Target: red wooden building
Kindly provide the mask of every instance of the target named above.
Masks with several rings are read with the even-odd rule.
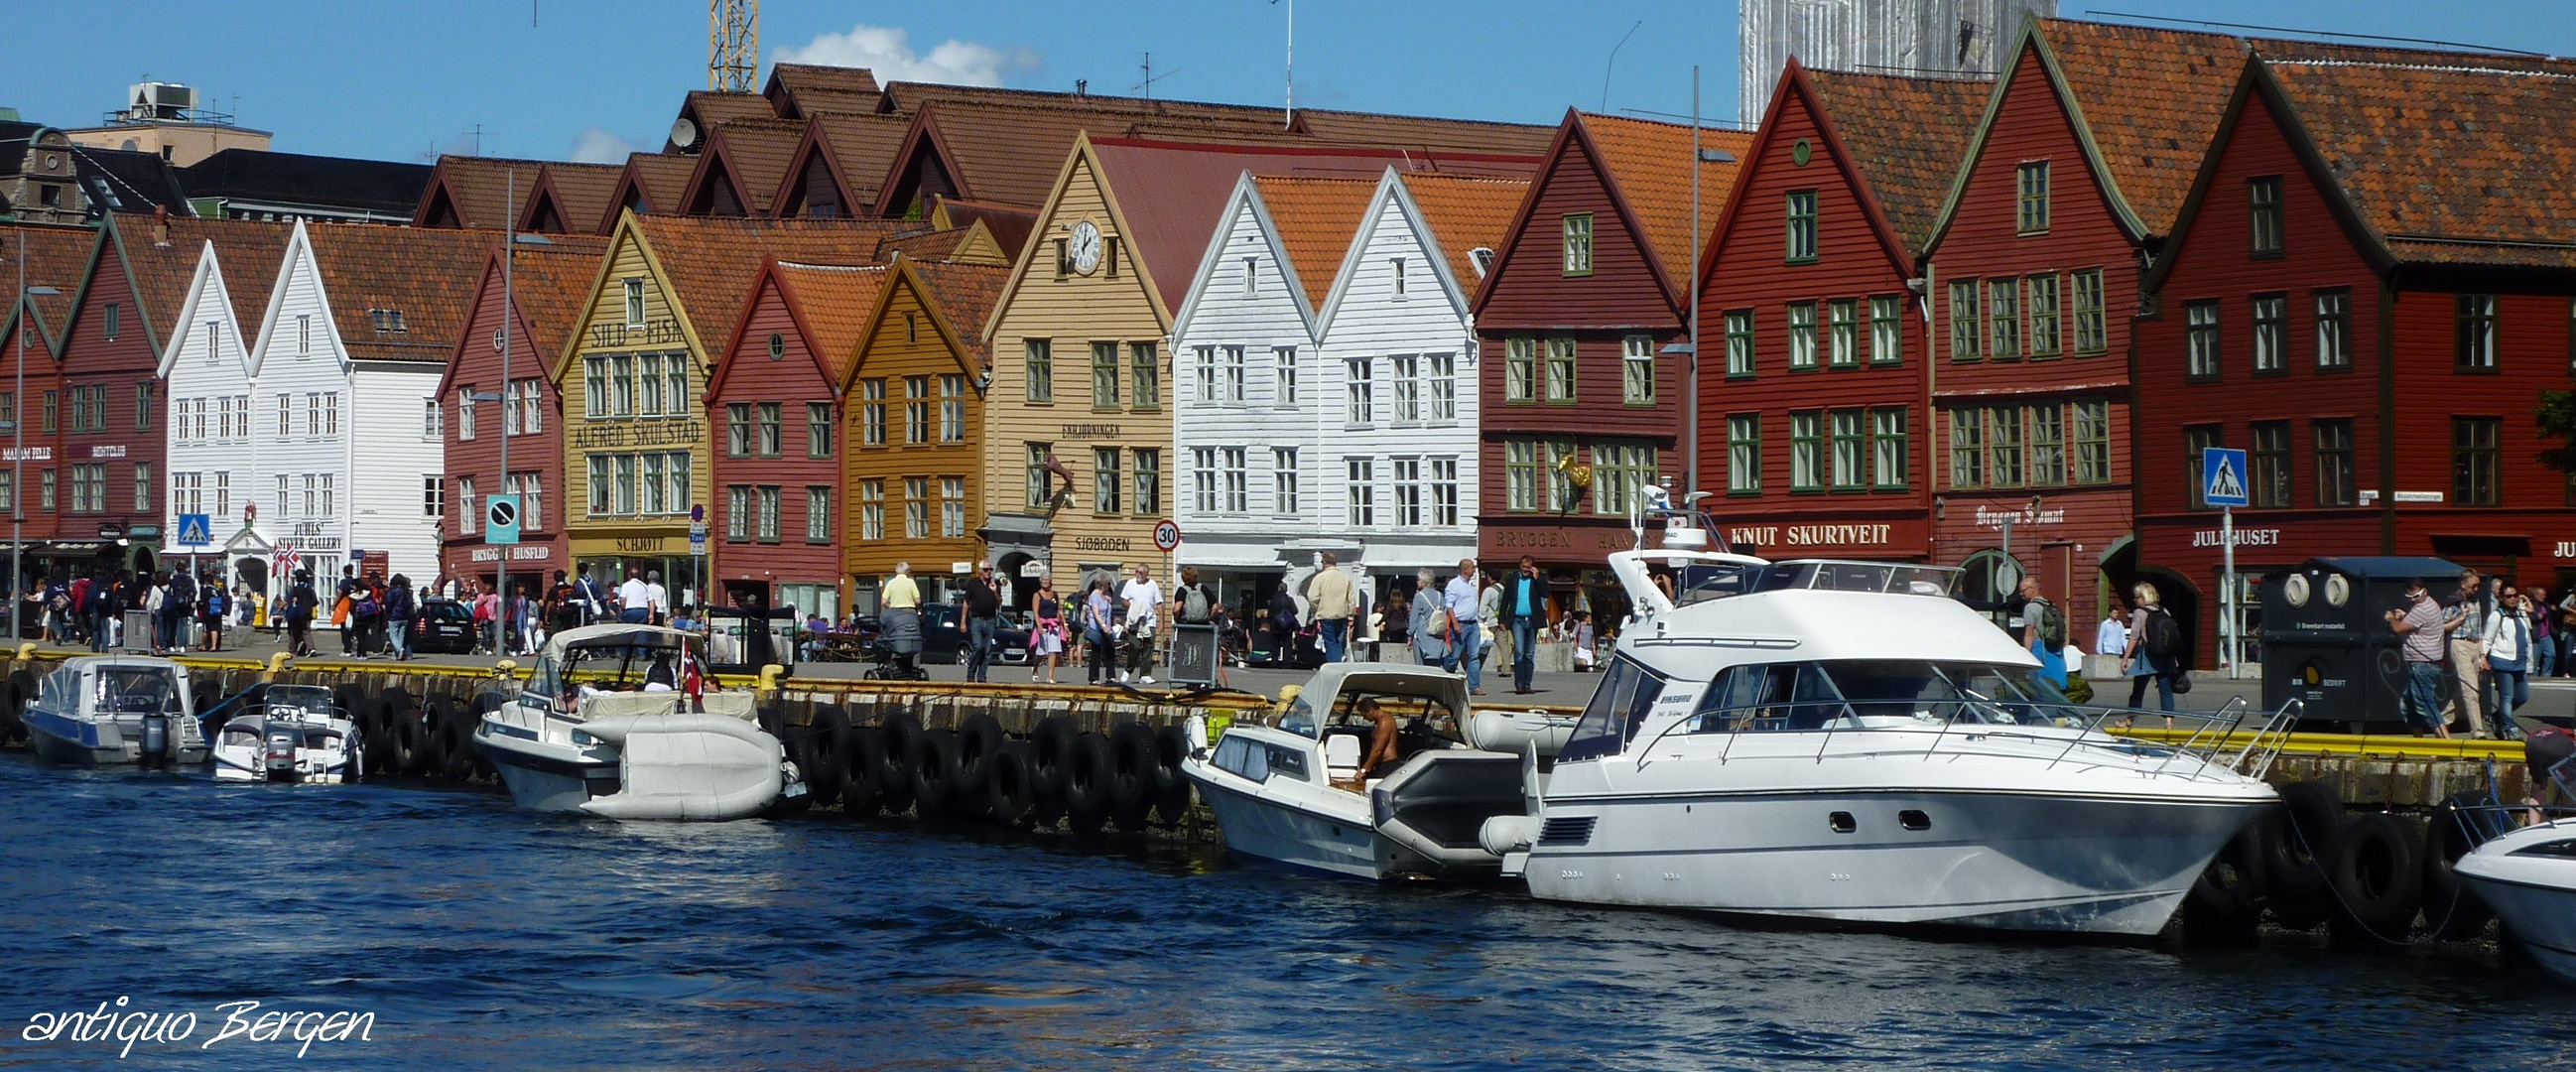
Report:
[[[1933,505],[1925,424],[1932,381],[1915,254],[1951,184],[1957,162],[1992,82],[1811,71],[1792,59],[1781,78],[1718,232],[1711,240],[1702,283],[1704,365],[1700,446],[1704,478],[1720,496],[1710,501],[1732,546],[1763,555],[1930,559]]]
[[[2220,562],[2217,514],[2198,501],[2201,447],[2247,448],[2252,507],[2237,511],[2238,568],[2247,580],[2320,554],[2438,554],[2558,589],[2576,577],[2576,483],[2536,461],[2539,394],[2569,388],[2576,251],[2562,227],[2576,170],[2576,67],[2526,58],[2450,55],[2436,65],[2417,57],[2248,60],[2175,227],[2169,250],[2146,280],[2152,311],[2135,326],[2140,567],[2168,591],[2196,597],[2201,657],[2212,658]]]
[[[1530,555],[1548,571],[1561,606],[1583,589],[1601,622],[1620,606],[1603,555],[1633,546],[1627,516],[1639,486],[1679,478],[1685,462],[1676,452],[1683,425],[1684,361],[1663,355],[1664,347],[1687,339],[1691,246],[1715,226],[1752,138],[1745,132],[1704,130],[1700,142],[1728,159],[1699,166],[1700,231],[1692,231],[1692,133],[1689,126],[1568,112],[1474,303],[1482,397],[1479,555],[1498,570]]]
[[[472,297],[471,313],[435,395],[440,412],[448,506],[441,524],[441,572],[450,579],[478,578],[487,586],[495,584],[505,559],[515,587],[523,581],[542,593],[556,570],[572,568],[561,523],[565,518],[562,406],[547,369],[563,350],[599,272],[607,241],[591,236],[556,235],[545,245],[521,244],[510,264],[509,375],[503,377],[503,253],[490,254]],[[495,493],[521,495],[521,542],[507,549],[486,542],[482,515],[483,497]],[[509,472],[501,471],[500,447],[505,435],[511,444]],[[499,394],[499,401],[474,402],[475,394]]]
[[[58,433],[39,424],[39,399],[60,397],[55,356],[75,302],[100,247],[101,234],[87,227],[20,223],[0,229],[0,287],[8,287],[9,306],[0,316],[0,361],[9,362],[0,372],[11,379],[0,383],[0,420],[23,413],[23,446],[12,448],[10,437],[0,435],[0,521],[18,493],[12,462],[23,467],[26,488],[35,488],[41,472],[54,464]],[[32,495],[23,504],[26,571],[30,577],[44,577],[60,552],[50,544],[58,531],[59,512],[46,512]],[[15,378],[23,368],[25,405],[21,410]],[[17,287],[22,263],[28,292],[22,305]],[[83,541],[95,541],[94,533],[83,533]]]

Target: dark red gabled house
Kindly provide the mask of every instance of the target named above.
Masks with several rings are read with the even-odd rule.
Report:
[[[2247,61],[2164,255],[2146,281],[2154,311],[2136,324],[2138,515],[2141,570],[2197,595],[2199,655],[2212,658],[2222,549],[2217,514],[2199,500],[2202,447],[2248,449],[2250,507],[2236,511],[2237,565],[2248,592],[2263,573],[2320,555],[2441,555],[2559,591],[2576,576],[2576,483],[2536,459],[2542,447],[2534,414],[2542,392],[2571,387],[2576,248],[2564,232],[2576,171],[2576,66],[2512,57],[2412,61],[2258,56]],[[2247,610],[2245,635],[2260,636],[2256,612]]]
[[[1687,337],[1691,246],[1715,226],[1753,138],[1742,131],[1703,130],[1700,144],[1729,158],[1699,167],[1700,228],[1692,230],[1692,131],[1684,125],[1568,112],[1501,248],[1490,253],[1490,268],[1475,301],[1480,398],[1479,556],[1500,571],[1528,554],[1548,572],[1560,606],[1587,595],[1598,621],[1615,621],[1619,590],[1603,570],[1604,554],[1634,545],[1628,524],[1629,506],[1642,485],[1680,479],[1685,362],[1662,351]]]
[[[1700,442],[1703,478],[1719,496],[1709,501],[1731,545],[1750,553],[1784,557],[1831,556],[1926,560],[1932,556],[1926,424],[1932,382],[1916,256],[1992,83],[1983,81],[1812,71],[1793,59],[1785,69],[1705,261],[1702,289],[1703,393]]]

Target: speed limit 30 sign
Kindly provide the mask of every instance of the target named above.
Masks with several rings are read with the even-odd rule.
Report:
[[[1156,524],[1153,534],[1154,544],[1160,552],[1171,553],[1182,543],[1182,533],[1175,520],[1165,519]]]

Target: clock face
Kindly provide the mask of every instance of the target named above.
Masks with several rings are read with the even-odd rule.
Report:
[[[1074,225],[1068,252],[1074,269],[1087,276],[1097,268],[1102,254],[1102,240],[1098,228],[1088,220]]]

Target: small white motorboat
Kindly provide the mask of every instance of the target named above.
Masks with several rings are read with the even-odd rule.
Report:
[[[2454,863],[2452,870],[2486,903],[2545,969],[2565,980],[2576,981],[2576,817],[2513,830],[2483,842]]]
[[[215,778],[225,781],[259,781],[333,784],[357,780],[363,770],[363,747],[354,723],[327,687],[299,684],[262,684],[208,713],[209,722],[221,717],[212,750]],[[232,714],[224,710],[237,702],[241,710]]]
[[[1471,748],[1461,735],[1470,722],[1466,682],[1458,675],[1411,664],[1345,663],[1322,666],[1303,688],[1287,696],[1274,726],[1237,720],[1211,744],[1205,715],[1189,722],[1192,750],[1180,767],[1216,816],[1230,853],[1244,860],[1371,880],[1399,877],[1472,878],[1496,875],[1503,859],[1480,842],[1480,831],[1491,816],[1523,816],[1530,804],[1528,739],[1544,736],[1544,725],[1534,724],[1519,753]],[[1372,771],[1359,769],[1376,729],[1372,706],[1394,714],[1398,728],[1397,758]],[[1497,736],[1513,727],[1496,725]]]
[[[761,814],[784,797],[802,796],[804,787],[778,739],[757,725],[753,694],[747,691],[718,692],[705,676],[704,636],[645,625],[609,624],[567,630],[550,639],[518,694],[484,717],[477,730],[478,742],[521,808],[542,811],[576,811],[616,818],[728,820]]]
[[[34,752],[48,761],[78,765],[192,765],[205,762],[209,748],[193,710],[187,668],[171,660],[150,656],[87,655],[71,658],[41,679],[37,696],[25,705],[22,718]]]

